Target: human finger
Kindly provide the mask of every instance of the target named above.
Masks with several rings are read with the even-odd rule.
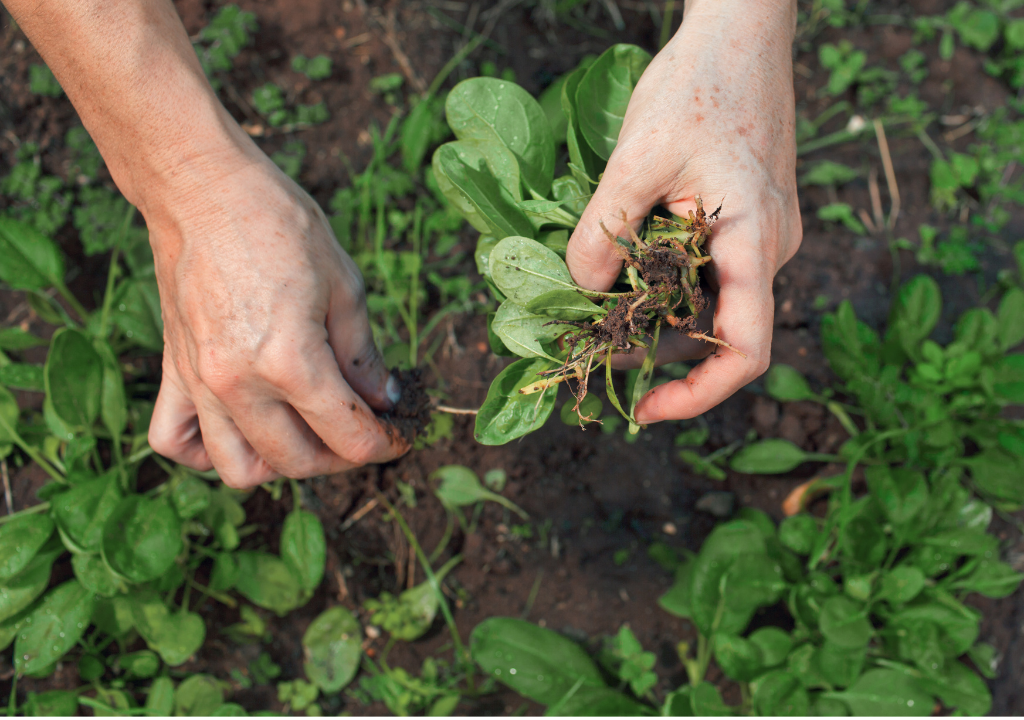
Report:
[[[332,293],[331,305],[326,321],[329,344],[334,352],[336,363],[348,385],[375,410],[384,412],[393,407],[401,397],[401,388],[397,379],[387,370],[382,356],[374,340],[366,309],[361,278]]]
[[[222,481],[230,487],[238,489],[250,488],[275,479],[283,475],[265,461],[248,441],[217,398],[207,388],[201,391],[202,398],[197,399],[196,406],[207,452]]]
[[[284,400],[290,403],[318,437],[322,439],[334,454],[355,466],[388,461],[409,450],[409,445],[392,426],[382,423],[369,406],[346,382],[339,371],[335,353],[326,342],[322,345],[304,354],[306,359],[301,376],[277,385],[285,391]]]
[[[621,270],[622,259],[612,242],[614,237],[628,237],[630,228],[636,229],[659,199],[664,190],[658,185],[661,174],[645,167],[642,161],[631,162],[627,158],[632,155],[626,148],[616,148],[594,194],[587,206],[569,241],[566,256],[567,265],[574,280],[583,287],[594,290],[605,291],[613,285]]]
[[[316,434],[294,408],[283,402],[265,399],[258,402],[237,404],[229,409],[233,422],[257,455],[279,474],[290,478],[304,478],[335,473],[350,469],[355,466],[337,456]]]
[[[195,405],[182,388],[180,379],[168,356],[165,357],[163,377],[154,408],[148,432],[149,443],[154,452],[195,470],[204,471],[211,469],[213,464],[206,450]]]
[[[715,319],[715,336],[731,345],[744,355],[722,347],[695,367],[686,378],[658,386],[643,397],[635,410],[637,421],[643,424],[665,420],[692,418],[707,411],[765,372],[769,366],[774,309],[770,285],[755,279],[747,283],[723,282],[718,299],[718,309]]]

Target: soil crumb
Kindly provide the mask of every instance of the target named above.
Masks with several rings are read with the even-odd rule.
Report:
[[[401,398],[391,411],[382,415],[381,419],[395,427],[406,441],[411,443],[424,432],[431,419],[431,405],[430,398],[426,392],[420,368],[410,370],[396,370],[392,373],[399,381],[401,388]]]

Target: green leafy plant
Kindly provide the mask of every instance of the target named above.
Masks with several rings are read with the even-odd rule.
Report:
[[[322,80],[330,77],[332,70],[332,62],[330,58],[324,55],[319,55],[313,58],[308,58],[300,54],[292,58],[292,69],[305,75],[312,80]]]
[[[63,95],[63,90],[59,83],[47,65],[33,64],[29,66],[29,88],[32,93],[54,98],[59,97]]]
[[[586,399],[591,372],[605,365],[608,399],[637,433],[633,410],[650,386],[654,356],[662,328],[726,345],[696,331],[695,319],[705,305],[697,270],[711,259],[702,251],[719,211],[706,214],[698,197],[696,214],[676,219],[653,217],[627,241],[608,236],[627,266],[612,292],[592,292],[575,285],[564,262],[565,244],[616,142],[629,98],[651,56],[635,46],[615,45],[586,68],[578,68],[562,83],[562,107],[566,123],[570,174],[554,178],[555,147],[548,118],[539,103],[513,82],[480,77],[459,83],[446,98],[446,115],[457,140],[441,146],[434,154],[433,169],[438,186],[452,204],[481,234],[476,253],[478,267],[501,306],[488,321],[492,347],[498,354],[522,357],[496,377],[476,418],[476,439],[483,444],[502,444],[542,426],[554,408],[556,384],[576,380],[574,409],[581,423],[597,418],[580,410]],[[625,406],[615,393],[609,362],[612,352],[631,351],[638,347],[649,351]]]
[[[219,88],[221,81],[216,74],[228,71],[232,68],[234,58],[247,46],[252,42],[253,34],[258,30],[258,24],[254,13],[243,11],[236,5],[229,4],[221,7],[210,23],[203,27],[194,43],[194,47],[202,67],[214,88]]]

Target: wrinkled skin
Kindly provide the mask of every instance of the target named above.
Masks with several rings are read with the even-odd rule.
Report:
[[[639,423],[695,417],[713,407],[764,372],[769,364],[774,311],[772,284],[778,269],[796,253],[802,238],[795,174],[795,119],[791,51],[796,12],[795,4],[784,0],[690,1],[680,30],[647,68],[632,95],[618,142],[599,185],[568,245],[567,263],[576,282],[593,290],[608,290],[621,270],[621,261],[599,225],[624,238],[628,233],[623,219],[637,227],[654,205],[660,204],[679,216],[695,208],[694,197],[700,195],[707,213],[724,204],[708,246],[712,256],[711,275],[718,292],[713,311],[714,335],[742,351],[747,357],[720,349],[708,358],[714,347],[665,330],[657,354],[657,364],[707,357],[685,377],[652,389],[635,408]],[[616,357],[616,368],[639,367],[645,354],[638,351]],[[711,310],[700,317],[705,327]]]

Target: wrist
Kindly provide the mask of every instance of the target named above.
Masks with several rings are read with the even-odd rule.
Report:
[[[778,39],[780,32],[787,43],[791,43],[795,37],[797,21],[797,4],[795,0],[687,0],[684,7],[683,22],[677,32],[677,37],[690,27],[709,24],[717,28],[738,31],[751,38]]]

